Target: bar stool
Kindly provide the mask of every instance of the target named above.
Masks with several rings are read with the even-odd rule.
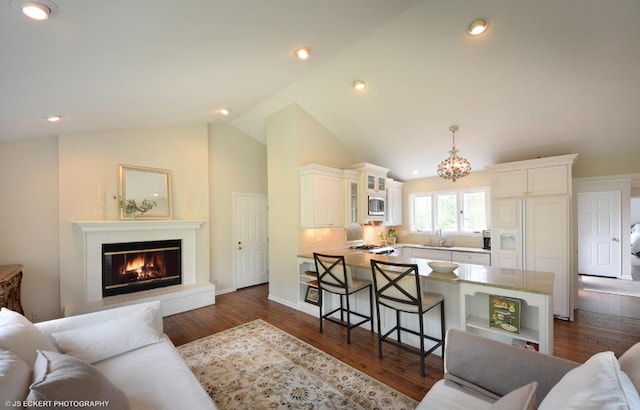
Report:
[[[370,280],[353,279],[350,268],[346,266],[344,256],[336,256],[314,253],[314,260],[318,277],[320,332],[323,333],[323,318],[346,327],[347,329],[347,342],[349,345],[351,341],[350,334],[352,329],[365,323],[370,321],[372,333],[373,331],[373,295],[372,284]],[[350,304],[350,296],[358,292],[367,289],[369,290],[369,298],[370,310],[368,316],[352,310]],[[341,306],[327,313],[323,314],[323,292],[327,292],[339,295]],[[356,323],[351,323],[351,315],[355,315],[362,319]],[[340,320],[331,316],[340,311]],[[343,303],[343,296],[345,301],[347,303]],[[346,312],[346,323],[344,318]]]
[[[422,292],[417,264],[411,264],[393,263],[371,260],[371,264],[375,291],[376,308],[378,332],[378,346],[379,358],[382,359],[382,341],[420,356],[420,366],[421,376],[425,378],[425,371],[424,358],[441,346],[444,353],[445,333],[445,321],[444,298],[441,294]],[[425,334],[424,327],[424,315],[436,306],[440,306],[440,316],[441,334],[440,339]],[[386,333],[382,334],[380,310],[380,305],[396,311],[396,325]],[[400,320],[402,312],[419,315],[419,331],[402,327]],[[420,337],[420,349],[401,343],[401,331],[413,334]],[[429,349],[425,351],[425,338],[437,343]],[[396,340],[389,337],[396,331]]]

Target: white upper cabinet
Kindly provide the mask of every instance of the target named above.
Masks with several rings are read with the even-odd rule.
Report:
[[[492,179],[491,194],[493,198],[517,197],[551,195],[571,195],[571,169],[577,154],[561,156],[494,165],[487,167],[492,173]]]
[[[345,202],[344,198],[345,190],[345,181],[341,170],[335,169],[314,164],[311,164],[300,168],[300,213],[301,219],[300,224],[301,228],[312,228],[343,227],[345,223]]]
[[[384,221],[386,215],[370,215],[368,211],[369,209],[369,196],[379,198],[385,198],[387,194],[386,189],[388,169],[377,165],[366,163],[360,163],[345,167],[346,169],[360,172],[360,179],[359,204],[359,212],[358,223],[365,224],[372,221]]]
[[[345,197],[345,226],[356,224],[359,224],[360,216],[361,212],[360,208],[361,204],[360,176],[360,172],[349,170],[344,171]]]
[[[386,186],[386,173],[375,173],[371,172],[366,174],[367,187],[367,191],[372,192],[385,192]]]
[[[402,225],[402,209],[403,203],[402,199],[403,193],[402,191],[403,183],[392,179],[386,179],[387,191],[384,226],[397,226]]]

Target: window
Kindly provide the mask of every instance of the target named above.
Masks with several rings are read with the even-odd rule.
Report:
[[[414,196],[412,203],[413,214],[412,231],[429,231],[433,230],[433,223],[432,200],[431,196]]]
[[[479,232],[488,228],[488,191],[485,187],[479,189],[442,192],[415,193],[411,195],[411,232],[433,232],[439,229],[444,232],[451,233],[470,233]]]

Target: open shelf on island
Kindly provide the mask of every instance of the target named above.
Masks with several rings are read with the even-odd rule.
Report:
[[[518,339],[535,343],[539,343],[539,333],[537,330],[526,328],[521,328],[519,333],[510,332],[493,327],[489,326],[489,320],[473,316],[469,316],[466,320],[466,326],[479,329],[493,333],[507,336]]]

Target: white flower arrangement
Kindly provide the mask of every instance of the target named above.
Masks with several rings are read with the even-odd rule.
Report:
[[[123,200],[119,195],[118,197],[114,196],[113,199],[117,199],[119,208],[123,211],[125,215],[131,216],[133,218],[138,212],[141,215],[154,208],[158,204],[154,201],[150,201],[145,198],[139,205],[134,199]]]

